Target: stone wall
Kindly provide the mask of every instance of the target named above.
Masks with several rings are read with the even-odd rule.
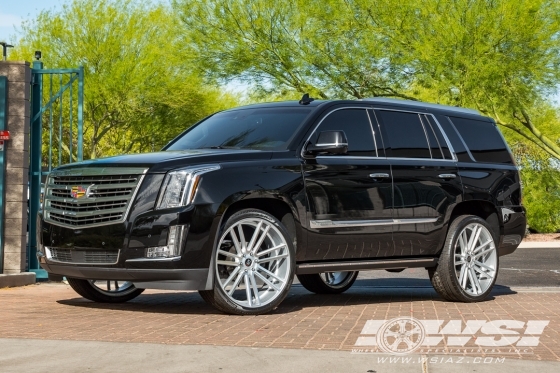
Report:
[[[31,70],[28,62],[10,61],[0,61],[0,75],[8,77],[8,85],[7,129],[10,133],[11,140],[6,141],[6,179],[4,184],[6,189],[4,241],[4,274],[15,274],[25,271],[26,264],[27,203],[28,185],[29,151]]]

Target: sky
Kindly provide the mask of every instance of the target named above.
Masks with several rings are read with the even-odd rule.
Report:
[[[5,41],[13,44],[16,40],[13,36],[16,32],[15,27],[19,27],[22,20],[32,18],[42,10],[47,9],[51,9],[59,7],[65,1],[59,0],[0,0],[0,41]]]

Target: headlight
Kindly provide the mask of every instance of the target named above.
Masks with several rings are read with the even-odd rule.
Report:
[[[189,205],[193,201],[202,174],[220,169],[220,165],[200,165],[169,172],[166,176],[162,185],[156,209],[163,209]]]

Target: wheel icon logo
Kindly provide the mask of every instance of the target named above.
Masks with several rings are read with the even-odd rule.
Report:
[[[417,349],[421,346],[425,338],[425,330],[423,324],[415,318],[409,317],[399,317],[388,321],[382,325],[377,334],[376,338],[379,349],[386,353],[402,355],[414,352]]]

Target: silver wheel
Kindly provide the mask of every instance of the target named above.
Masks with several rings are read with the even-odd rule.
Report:
[[[320,278],[322,279],[325,284],[334,289],[338,289],[344,287],[354,280],[354,276],[355,272],[353,271],[347,271],[345,272],[325,272],[320,274]]]
[[[133,292],[137,289],[134,287],[132,282],[119,281],[111,280],[88,280],[94,289],[103,294],[107,296],[120,296],[128,294]]]
[[[290,281],[291,267],[290,251],[286,240],[278,228],[269,220],[258,217],[251,217],[237,221],[226,230],[220,239],[215,264],[218,284],[228,299],[238,305],[249,309],[262,307],[272,302],[283,294]]]
[[[454,251],[454,262],[455,272],[459,284],[464,291],[470,295],[474,296],[478,296],[485,293],[492,285],[497,271],[497,252],[493,237],[487,228],[481,224],[477,223],[471,223],[464,227],[460,233],[457,240]]]

